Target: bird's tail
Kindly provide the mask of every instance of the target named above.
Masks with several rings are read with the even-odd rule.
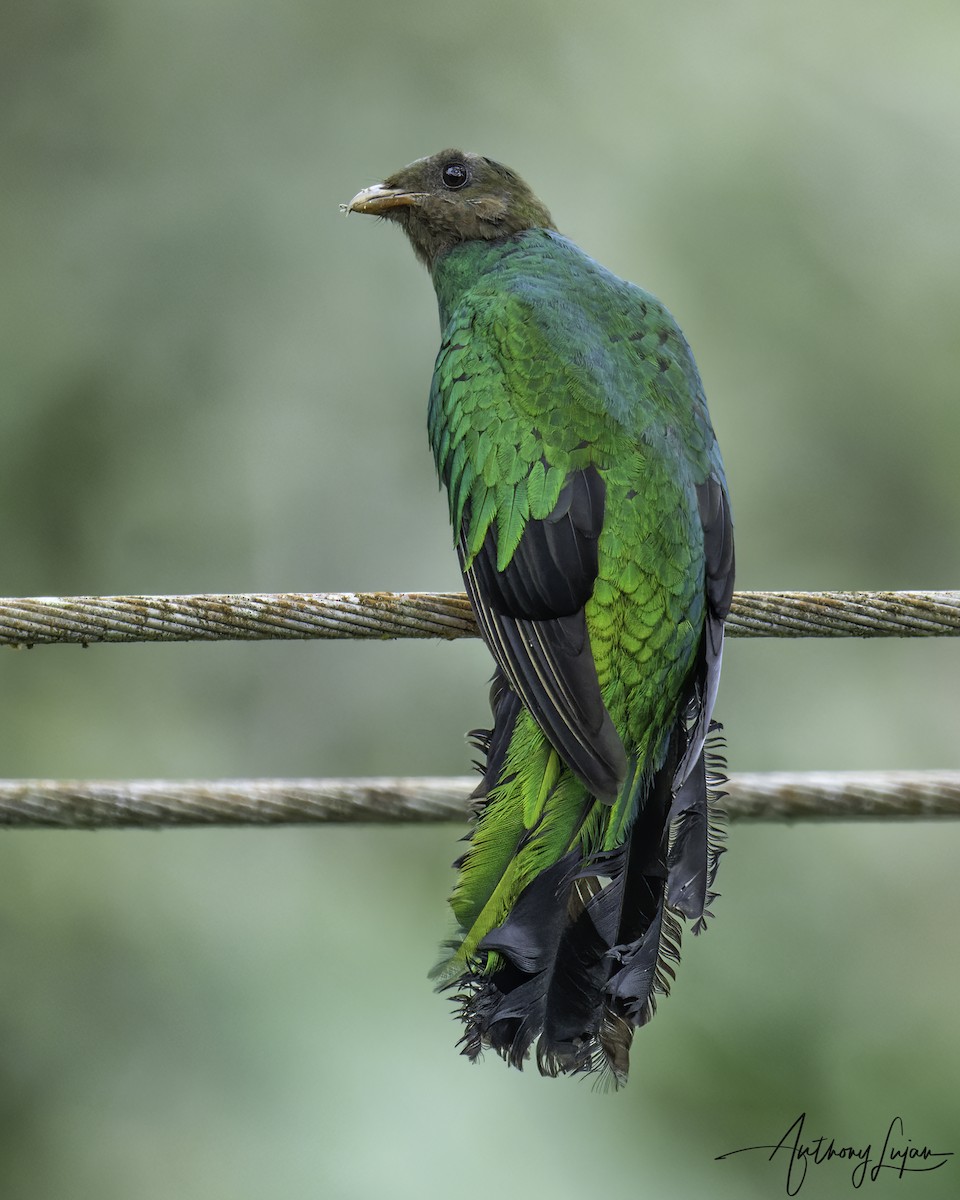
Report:
[[[698,755],[683,782],[677,782],[678,765],[685,759],[687,726],[679,719],[652,775],[635,756],[619,799],[612,807],[594,798],[562,762],[511,689],[499,678],[493,687],[494,728],[473,735],[486,760],[469,848],[456,864],[461,873],[450,901],[459,927],[434,975],[441,989],[452,988],[464,1026],[463,1053],[474,1060],[486,1046],[521,1068],[535,1042],[537,1066],[543,1074],[608,1072],[618,1085],[626,1079],[632,1032],[654,1014],[657,996],[668,992],[679,953],[681,918],[692,919],[695,933],[704,927],[723,839],[717,802],[724,779],[715,740]],[[627,811],[626,835],[610,849],[608,831],[616,812]]]

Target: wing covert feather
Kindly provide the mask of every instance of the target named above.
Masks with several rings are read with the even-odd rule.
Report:
[[[437,360],[429,417],[431,440],[440,474],[447,488],[465,583],[483,635],[501,670],[562,758],[595,795],[612,800],[626,775],[626,752],[603,703],[584,613],[598,574],[598,542],[604,519],[605,484],[599,469],[588,461],[575,462],[571,452],[576,440],[569,429],[542,435],[529,411],[530,397],[517,397],[503,362],[517,346],[504,347],[494,331],[479,329],[473,313],[452,320]],[[548,399],[540,394],[536,402],[548,407]]]

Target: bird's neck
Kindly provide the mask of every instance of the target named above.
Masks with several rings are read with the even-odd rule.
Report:
[[[505,270],[509,259],[511,267],[518,267],[532,254],[542,253],[543,244],[554,235],[544,229],[528,229],[504,238],[493,240],[473,240],[459,244],[437,258],[431,266],[431,274],[438,300],[441,328],[445,327],[464,294],[475,287],[484,275]]]

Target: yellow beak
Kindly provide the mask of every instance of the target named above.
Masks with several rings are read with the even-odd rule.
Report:
[[[376,215],[380,215],[392,208],[406,206],[413,206],[419,203],[424,193],[407,192],[400,189],[387,187],[382,184],[377,184],[360,192],[347,204],[339,206],[344,213],[356,212]]]

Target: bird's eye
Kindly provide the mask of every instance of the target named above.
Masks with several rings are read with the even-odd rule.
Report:
[[[452,190],[456,190],[465,186],[469,180],[469,170],[464,164],[456,162],[446,164],[442,169],[441,176],[444,186]]]

